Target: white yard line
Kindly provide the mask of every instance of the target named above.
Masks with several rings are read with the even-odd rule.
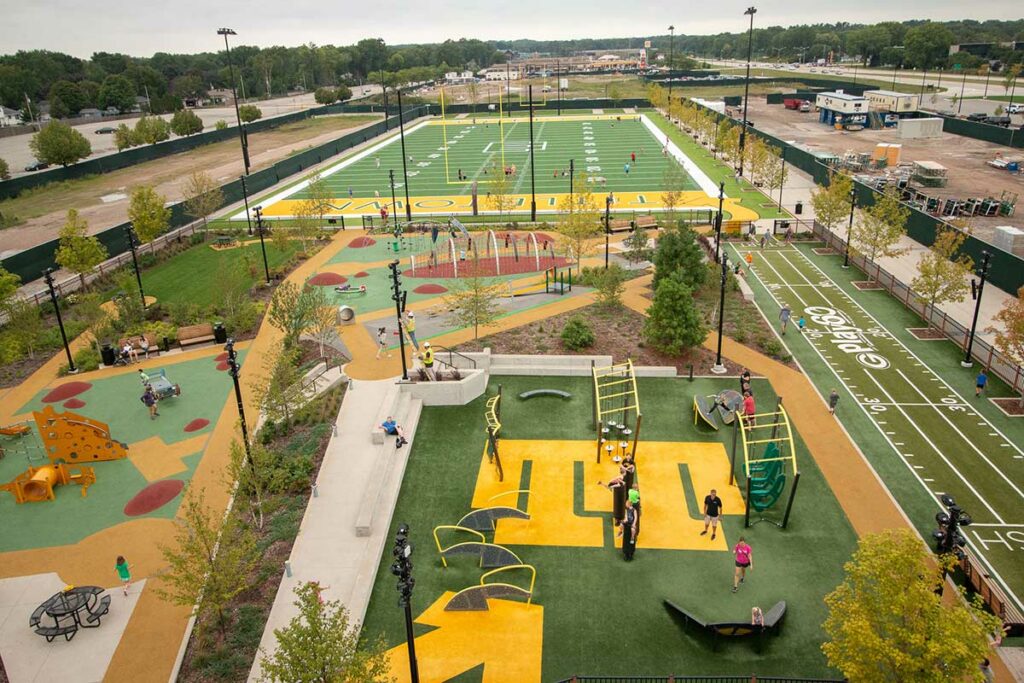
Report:
[[[643,124],[659,143],[664,147],[667,141],[669,153],[679,162],[698,185],[708,196],[718,196],[719,187],[673,142],[646,115],[641,115],[640,119]]]

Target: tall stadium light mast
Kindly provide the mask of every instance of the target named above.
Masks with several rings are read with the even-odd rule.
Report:
[[[750,16],[750,23],[748,33],[748,45],[746,71],[746,77],[744,86],[743,109],[743,118],[739,143],[739,162],[738,175],[742,177],[743,173],[746,134],[748,125],[747,119],[749,86],[752,52],[752,32],[754,15],[758,12],[755,7],[751,6],[743,13]]]
[[[249,175],[250,171],[250,161],[249,157],[246,133],[240,118],[240,114],[233,64],[228,39],[228,35],[238,35],[233,29],[227,28],[219,28],[216,34],[223,35],[224,39],[232,86],[232,92],[243,157],[245,175]]]
[[[672,76],[674,49],[674,25],[670,25],[668,29],[670,33],[670,52],[668,68],[668,102],[669,106],[668,109],[670,118],[671,118],[672,90]]]

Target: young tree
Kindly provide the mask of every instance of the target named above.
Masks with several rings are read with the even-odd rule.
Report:
[[[33,136],[29,143],[29,147],[38,160],[50,164],[58,164],[65,167],[91,155],[91,146],[88,140],[79,132],[68,125],[59,121],[52,121]]]
[[[606,269],[602,268],[594,270],[591,275],[596,292],[596,299],[599,304],[608,308],[613,308],[622,305],[621,297],[625,289],[626,271],[617,264],[612,264]]]
[[[503,289],[502,284],[484,276],[474,269],[470,269],[467,275],[454,280],[449,293],[442,298],[445,304],[451,311],[449,315],[450,322],[453,326],[464,327],[472,326],[474,330],[474,339],[478,338],[479,328],[493,325],[502,312],[499,302]]]
[[[290,422],[292,411],[296,407],[297,389],[301,376],[298,370],[299,350],[296,346],[287,344],[285,340],[281,340],[265,358],[262,375],[255,383],[255,395],[269,419],[282,423],[287,426]]]
[[[207,616],[215,617],[217,625],[223,633],[226,624],[225,609],[232,598],[249,587],[249,575],[258,562],[259,554],[252,532],[231,514],[225,519],[206,505],[204,491],[190,489],[183,502],[181,511],[175,521],[177,528],[174,544],[159,546],[167,568],[160,576],[160,583],[156,590],[157,595],[172,604],[192,608],[195,616],[202,622]]]
[[[133,189],[130,196],[128,215],[139,238],[144,243],[148,243],[168,229],[171,213],[170,209],[165,207],[166,197],[157,193],[151,186],[140,186]]]
[[[512,194],[513,186],[512,177],[505,174],[504,169],[496,164],[491,166],[488,176],[489,180],[487,186],[487,204],[489,209],[499,213],[499,221],[504,220],[504,214],[513,208],[514,198]]]
[[[911,282],[911,288],[919,301],[925,304],[925,318],[931,327],[931,314],[938,305],[950,302],[958,302],[963,300],[969,289],[969,279],[973,265],[972,259],[964,254],[957,254],[968,235],[952,229],[942,229],[937,234],[934,242],[918,263],[917,274]]]
[[[60,230],[58,247],[55,254],[55,260],[58,265],[79,275],[82,288],[86,287],[85,275],[108,257],[108,251],[96,237],[88,235],[88,223],[78,215],[77,209],[69,209],[67,215],[66,223]]]
[[[276,467],[278,457],[257,440],[250,444],[248,457],[244,447],[238,441],[232,441],[229,462],[225,470],[225,482],[230,492],[234,491],[237,483],[237,493],[248,499],[254,528],[260,530],[264,528],[265,519],[264,510],[264,501],[269,494],[280,488],[281,470]]]
[[[779,149],[770,145],[767,146],[768,154],[767,160],[763,176],[764,182],[770,196],[774,196],[775,190],[781,189],[784,185],[788,177],[788,171],[783,157]],[[780,201],[779,208],[782,209],[780,196]]]
[[[322,228],[325,214],[332,208],[333,193],[325,179],[318,172],[309,179],[309,184],[306,189],[307,199],[310,203],[314,213],[318,218],[317,228]]]
[[[686,178],[680,166],[671,159],[663,177],[662,203],[666,209],[665,213],[669,226],[674,226],[676,222],[676,207],[682,203],[683,195],[686,189]]]
[[[307,286],[303,293],[303,305],[308,308],[308,320],[303,332],[312,337],[318,343],[320,355],[324,356],[325,347],[331,338],[336,336],[336,309],[326,292],[326,288],[319,286]]]
[[[220,188],[207,172],[196,170],[191,173],[181,188],[184,199],[186,214],[197,220],[202,218],[204,230],[207,226],[207,217],[224,204],[224,197]]]
[[[144,144],[153,144],[169,139],[171,130],[169,124],[165,119],[156,116],[143,116],[136,123],[134,131],[137,140]]]
[[[1,158],[0,159],[0,180],[8,180],[11,178],[10,169],[7,161]]]
[[[118,151],[138,146],[142,144],[141,140],[134,129],[123,123],[116,128],[114,135],[115,144]]]
[[[716,154],[721,153],[730,156],[731,140],[732,131],[733,127],[727,119],[723,119],[717,124],[714,143],[716,150]]]
[[[572,194],[563,195],[558,204],[558,210],[561,215],[557,230],[565,239],[572,250],[576,261],[577,273],[581,270],[582,260],[593,251],[596,239],[604,230],[596,197],[590,190],[581,172],[577,172],[574,182],[574,190]]]
[[[654,255],[655,270],[653,284],[655,290],[664,278],[678,274],[691,290],[698,290],[707,280],[707,269],[704,262],[704,256],[694,231],[687,226],[666,229],[658,240]]]
[[[293,283],[283,282],[275,291],[271,301],[268,316],[271,324],[284,332],[284,345],[289,348],[297,342],[299,336],[309,328],[313,312],[318,304],[318,297],[315,291],[310,291],[316,288],[309,286],[301,289]]]
[[[343,102],[351,99],[353,94],[351,90],[348,86],[344,85],[340,85],[335,88],[336,101]]]
[[[217,120],[214,125],[215,130],[226,130],[230,125],[224,120]]]
[[[900,240],[906,233],[906,225],[910,215],[910,209],[901,203],[899,191],[895,186],[890,186],[886,191],[876,198],[875,203],[862,212],[860,225],[855,227],[850,238],[852,246],[874,262],[879,257],[896,257],[908,251],[897,247]]]
[[[838,173],[830,173],[830,183],[826,186],[819,186],[812,192],[811,203],[814,209],[816,221],[823,225],[830,231],[835,232],[847,220],[851,210],[851,192],[853,188],[853,181],[851,177]]]
[[[991,653],[987,635],[1001,628],[1001,621],[974,604],[968,605],[958,601],[946,605],[937,593],[943,582],[943,573],[919,538],[910,529],[891,529],[862,537],[851,560],[845,564],[846,579],[824,599],[829,608],[829,615],[823,627],[830,640],[821,646],[830,666],[840,670],[850,681],[906,681],[927,682],[978,680],[978,663]],[[949,566],[951,558],[940,558],[940,563]]]
[[[360,629],[358,624],[353,624],[345,607],[338,600],[324,601],[321,593],[322,587],[316,582],[305,582],[295,588],[298,613],[285,627],[273,630],[278,646],[272,654],[261,650],[262,680],[273,683],[312,683],[355,682],[372,683],[389,680],[389,661],[381,639],[360,647]]]
[[[316,89],[314,92],[314,98],[317,103],[325,105],[330,105],[337,101],[337,95],[334,88],[322,87]]]
[[[651,257],[651,251],[648,247],[649,236],[646,229],[641,226],[637,226],[632,234],[624,240],[624,245],[628,248],[624,255],[628,262],[634,265],[647,260]]]
[[[675,273],[662,278],[656,287],[653,301],[647,312],[648,316],[644,323],[643,332],[644,339],[655,348],[670,355],[676,355],[703,342],[707,332],[704,321],[694,302],[692,290],[680,273]]]
[[[1008,299],[1001,310],[993,317],[994,322],[1000,323],[1000,327],[990,326],[985,330],[995,334],[995,346],[1008,360],[1019,366],[1024,364],[1024,286],[1018,290],[1016,299]],[[1024,409],[1024,392],[1021,396],[1020,406]]]
[[[14,298],[17,290],[21,283],[21,279],[18,275],[11,273],[0,265],[0,311],[5,311]]]
[[[1010,90],[1014,85],[1017,78],[1021,72],[1022,68],[1022,64],[1014,64],[1006,69],[1002,85],[1003,85],[1005,93],[1009,93]]]
[[[303,253],[308,253],[309,248],[308,243],[316,238],[319,232],[319,225],[317,217],[317,205],[310,199],[306,199],[298,202],[293,211],[293,215],[295,224],[295,233],[299,237],[302,247]]]
[[[188,136],[202,132],[204,125],[202,120],[194,111],[187,109],[183,109],[174,113],[170,122],[170,129],[175,135],[182,136]]]
[[[5,307],[8,317],[6,328],[16,345],[26,353],[30,359],[34,358],[34,351],[46,327],[39,308],[35,304],[23,299],[10,299]]]
[[[239,109],[239,115],[242,122],[247,123],[260,119],[263,115],[261,110],[255,105],[247,104],[241,106]]]

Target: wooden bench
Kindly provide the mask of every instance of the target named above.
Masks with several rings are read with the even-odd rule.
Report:
[[[178,341],[179,347],[183,349],[187,346],[203,343],[215,340],[213,325],[209,323],[196,325],[179,327],[178,332]]]
[[[141,343],[144,337],[148,344],[150,349],[146,353],[146,357],[153,355],[159,355],[160,349],[156,337],[150,333],[145,333],[141,335],[135,335],[130,337],[120,338],[118,345],[118,350],[123,349],[126,343],[131,343],[132,348],[138,351],[142,352],[142,347]]]
[[[524,400],[539,396],[554,396],[566,399],[571,399],[571,394],[565,391],[550,389],[539,389],[521,393],[518,395],[519,399]]]
[[[657,218],[651,214],[646,216],[641,216],[637,217],[636,222],[636,227],[641,228],[657,228],[658,226]]]
[[[976,558],[969,552],[965,552],[960,562],[960,566],[972,590],[979,595],[994,614],[1003,620],[1007,636],[1017,636],[1024,635],[1024,615],[1005,596],[1002,591]]]
[[[102,616],[106,615],[109,611],[111,600],[110,596],[103,596],[95,609],[89,611],[89,615],[87,618],[87,623],[99,623]]]
[[[615,232],[628,231],[633,229],[632,221],[625,219],[618,219],[614,220],[611,220],[609,224],[609,231],[614,233]]]

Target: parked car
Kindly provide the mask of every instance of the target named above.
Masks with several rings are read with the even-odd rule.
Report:
[[[108,127],[104,127],[98,128],[95,132],[95,134],[100,135],[109,134],[113,134],[116,132],[116,128],[107,126]]]
[[[36,160],[35,162],[25,167],[25,172],[33,172],[43,170],[49,167],[50,164]]]
[[[979,122],[983,121],[991,115],[981,112],[974,112],[976,113],[971,113],[965,116],[966,120],[971,121]]]
[[[1024,113],[1024,104],[1015,103],[1007,105],[1005,109],[1006,113],[1011,114]]]
[[[1010,126],[1011,120],[1009,116],[990,116],[985,118],[983,122],[989,124],[1008,128]]]

